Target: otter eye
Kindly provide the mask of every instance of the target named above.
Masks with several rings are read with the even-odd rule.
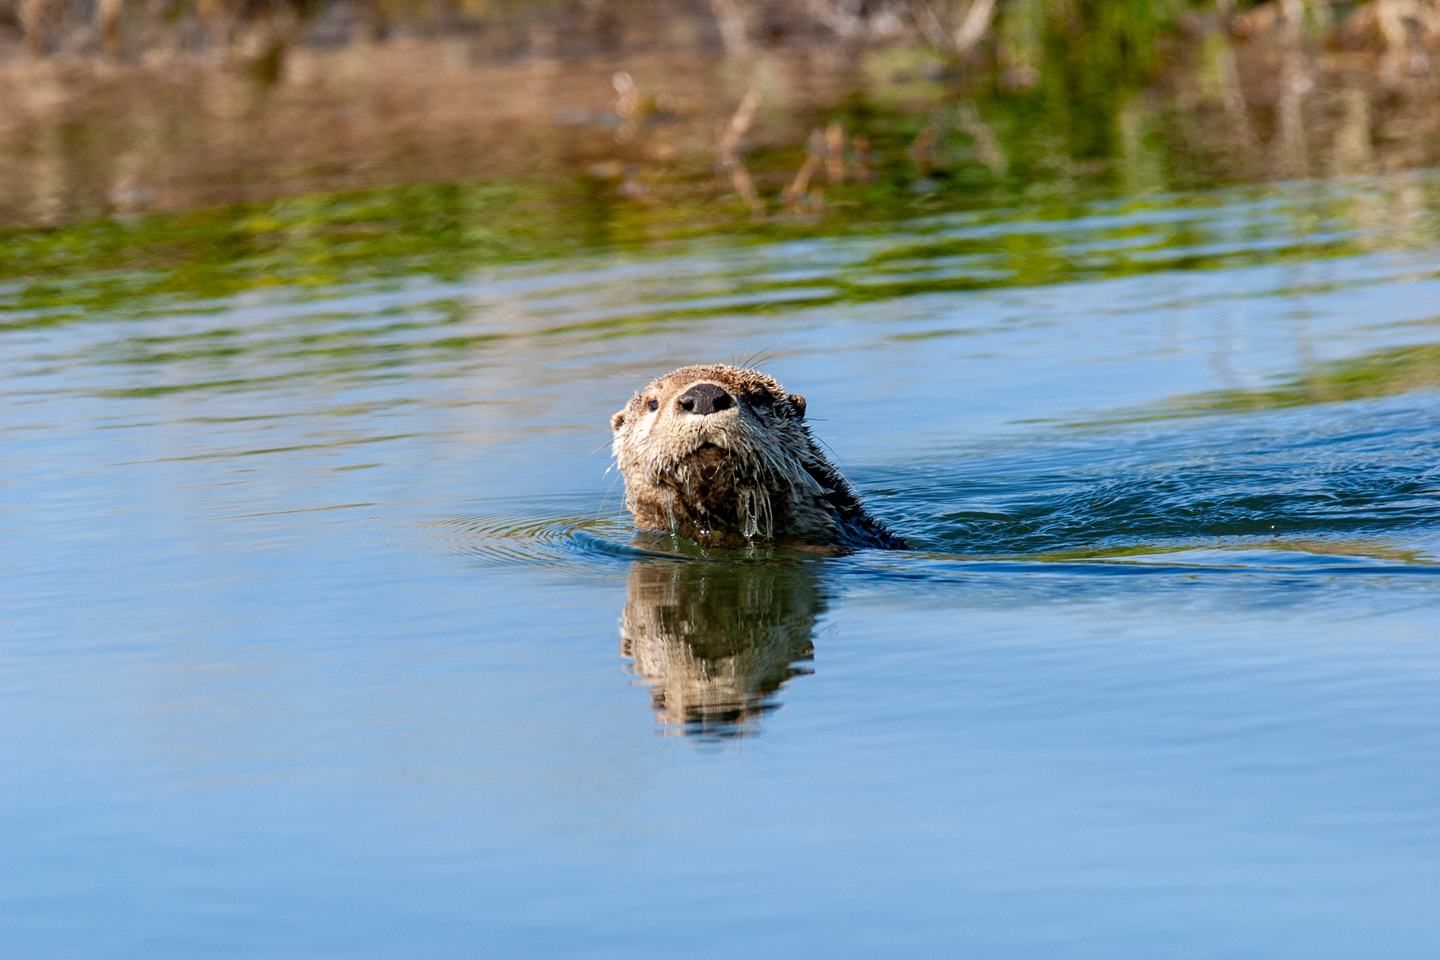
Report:
[[[774,397],[768,390],[760,389],[753,394],[749,398],[754,405],[765,407],[773,406],[774,402]]]
[[[658,400],[654,399],[650,399],[647,404],[647,409],[651,412],[658,410],[659,405]]]

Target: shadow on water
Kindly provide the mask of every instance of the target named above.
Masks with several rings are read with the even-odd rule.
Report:
[[[816,575],[808,564],[781,562],[708,562],[644,559],[630,564],[626,604],[620,621],[621,653],[632,662],[634,671],[651,687],[657,720],[671,729],[706,739],[732,738],[754,732],[758,718],[779,706],[774,695],[789,678],[811,672],[804,664],[813,658],[813,627],[827,605]]]

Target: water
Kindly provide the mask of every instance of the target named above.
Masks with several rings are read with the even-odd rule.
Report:
[[[1422,957],[1433,952],[1440,878],[1440,620],[1440,221],[1440,178],[1410,175],[1085,203],[1062,214],[1023,206],[934,216],[791,239],[717,239],[497,267],[382,258],[318,279],[303,256],[270,264],[274,286],[128,266],[11,283],[0,294],[3,695],[0,699],[0,954],[9,957],[575,956]],[[659,538],[632,538],[607,452],[608,418],[646,378],[687,362],[753,358],[807,401],[812,424],[877,513],[917,549],[829,558],[711,555]]]

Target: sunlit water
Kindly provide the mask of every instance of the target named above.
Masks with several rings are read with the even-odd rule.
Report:
[[[707,243],[475,271],[457,282],[386,266],[340,287],[270,287],[224,299],[147,295],[102,312],[72,306],[115,275],[76,278],[50,307],[13,284],[0,308],[3,777],[0,781],[0,955],[7,957],[1430,957],[1440,936],[1440,262],[1439,179],[1409,176],[1094,204],[1067,220],[1020,208],[887,225],[804,241]],[[751,360],[807,398],[812,425],[874,509],[916,548],[827,559],[712,554],[659,538],[633,539],[608,457],[608,418],[646,378],[685,362]]]

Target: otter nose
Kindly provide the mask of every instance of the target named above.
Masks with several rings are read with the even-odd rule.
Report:
[[[733,406],[734,400],[722,387],[708,383],[698,383],[687,390],[679,397],[678,404],[682,410],[699,415],[706,415],[726,410]]]

